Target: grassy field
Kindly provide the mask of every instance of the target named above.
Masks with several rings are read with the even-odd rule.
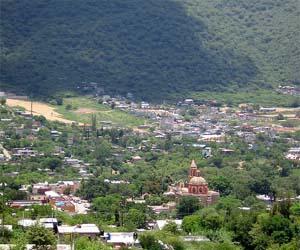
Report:
[[[134,127],[145,123],[145,119],[136,117],[123,111],[116,109],[112,109],[104,104],[99,104],[94,100],[90,98],[86,97],[74,97],[70,98],[64,98],[62,106],[56,106],[55,111],[61,114],[65,118],[70,120],[89,124],[91,123],[92,115],[95,114],[99,124],[102,121],[110,122],[114,125],[118,125],[128,127]],[[71,104],[72,109],[67,109],[67,105],[70,107]]]
[[[223,103],[233,105],[237,105],[243,103],[252,103],[257,104],[268,107],[274,106],[279,107],[289,107],[298,102],[298,105],[300,105],[300,98],[293,96],[280,94],[274,91],[270,90],[256,90],[258,91],[244,92],[238,92],[234,93],[228,92],[197,92],[191,94],[192,98],[196,99],[209,100],[216,100]]]

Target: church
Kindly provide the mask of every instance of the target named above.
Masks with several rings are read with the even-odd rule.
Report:
[[[190,196],[197,197],[202,205],[207,206],[215,203],[218,199],[220,195],[219,192],[213,191],[214,190],[209,190],[208,185],[208,184],[205,179],[201,176],[201,172],[198,168],[194,160],[193,160],[190,167],[188,177],[188,182],[182,183],[184,182],[182,182],[177,185],[175,185],[169,186],[169,192],[165,193],[168,195],[174,195],[178,197],[183,196]]]

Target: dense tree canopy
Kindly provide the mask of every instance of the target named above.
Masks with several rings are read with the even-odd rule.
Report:
[[[193,0],[110,1],[72,1],[66,0],[50,2],[45,0],[21,1],[1,0],[1,11],[1,84],[25,90],[30,94],[45,95],[66,88],[78,86],[83,82],[96,82],[110,92],[126,93],[130,91],[138,97],[153,99],[164,98],[173,94],[183,94],[188,91],[236,89],[237,85],[247,87],[249,83],[259,83],[261,87],[267,87],[271,83],[291,82],[299,83],[298,63],[297,56],[299,52],[297,21],[299,14],[297,7],[297,0],[257,0],[253,1],[239,0],[230,1],[216,0],[211,1]]]

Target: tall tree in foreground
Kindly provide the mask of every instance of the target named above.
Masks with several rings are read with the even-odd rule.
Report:
[[[199,198],[193,197],[185,196],[187,197],[182,197],[178,205],[177,209],[179,218],[183,218],[185,216],[190,215],[197,211],[200,207],[200,203],[198,199]]]
[[[29,228],[27,237],[29,242],[29,243],[34,245],[34,248],[32,249],[39,250],[52,250],[56,249],[56,238],[52,231],[50,231],[44,227],[42,226],[36,225]]]

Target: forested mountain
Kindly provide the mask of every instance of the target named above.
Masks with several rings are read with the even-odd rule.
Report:
[[[264,88],[287,82],[299,84],[300,76],[298,72],[300,68],[300,7],[299,0],[132,0],[61,0],[57,1],[39,0],[22,1],[14,0],[0,0],[1,13],[1,85],[24,90],[30,94],[46,95],[60,90],[73,88],[82,82],[97,82],[108,91],[122,93],[131,92],[138,97],[148,99],[166,98],[170,95],[192,91],[211,90],[232,90],[256,86]]]

